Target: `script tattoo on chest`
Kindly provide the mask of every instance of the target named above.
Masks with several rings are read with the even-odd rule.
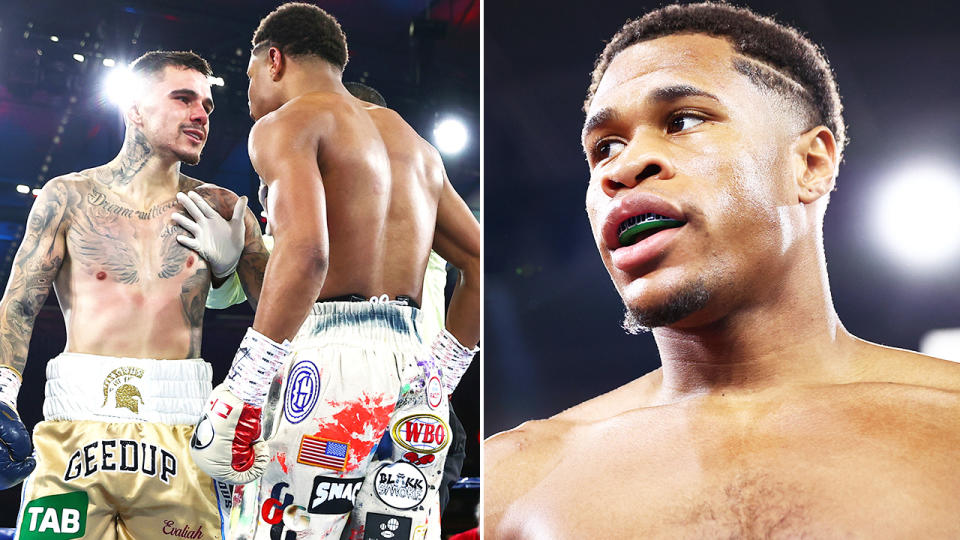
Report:
[[[178,203],[173,200],[155,206],[146,211],[135,210],[108,199],[106,195],[92,186],[84,198],[85,204],[74,213],[69,236],[74,248],[71,254],[89,272],[103,271],[112,280],[126,284],[139,283],[143,278],[144,258],[150,256],[137,250],[137,246],[143,245],[144,226],[137,224],[164,218]],[[182,273],[190,251],[176,241],[176,235],[185,232],[177,225],[169,223],[160,231],[159,267],[156,278],[169,279]]]

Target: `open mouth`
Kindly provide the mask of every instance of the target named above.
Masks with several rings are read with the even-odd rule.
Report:
[[[628,218],[619,225],[617,232],[618,239],[621,246],[629,246],[637,243],[662,230],[679,227],[685,224],[685,222],[677,220],[653,213],[645,213]]]
[[[203,138],[201,132],[194,130],[184,130],[184,134],[193,140],[197,142],[202,142]]]

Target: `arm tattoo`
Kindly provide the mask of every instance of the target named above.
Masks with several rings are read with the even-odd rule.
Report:
[[[254,217],[251,227],[251,220],[247,220],[247,228],[245,245],[237,267],[237,273],[246,296],[251,307],[256,310],[263,283],[263,278],[268,260],[269,254],[263,242],[259,224]],[[245,209],[246,213],[253,215],[249,210]]]
[[[44,302],[63,261],[63,243],[57,238],[69,204],[76,204],[76,197],[61,183],[55,183],[45,188],[31,210],[23,240],[14,260],[6,290],[0,305],[0,365],[8,365],[22,373],[26,363],[29,344],[35,318]]]
[[[197,359],[200,355],[200,348],[203,318],[207,294],[209,289],[209,270],[203,268],[186,280],[182,285],[180,298],[183,316],[190,329],[190,343],[188,356]]]

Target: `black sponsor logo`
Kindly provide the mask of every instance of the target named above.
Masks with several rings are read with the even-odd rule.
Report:
[[[153,444],[131,440],[115,439],[109,440],[94,441],[75,451],[69,459],[63,477],[64,481],[69,482],[81,477],[87,478],[100,471],[143,474],[152,477],[157,477],[165,483],[169,483],[170,479],[177,475],[177,459],[174,454],[163,448]]]
[[[363,540],[408,540],[410,537],[412,522],[411,518],[405,517],[388,515],[370,512],[367,516],[364,527],[364,535]]]
[[[198,450],[206,448],[213,442],[215,433],[213,429],[212,424],[207,415],[203,414],[196,427],[190,441],[191,447]]]
[[[359,478],[354,479],[317,476],[314,481],[313,489],[308,505],[308,512],[314,514],[344,514],[350,512],[353,508],[355,499],[361,487],[363,479]]]

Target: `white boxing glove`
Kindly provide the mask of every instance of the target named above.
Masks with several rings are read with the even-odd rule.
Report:
[[[196,252],[207,261],[214,276],[220,278],[230,275],[236,268],[244,246],[245,234],[244,216],[247,202],[247,197],[240,197],[235,205],[231,219],[227,221],[198,194],[192,191],[187,194],[178,193],[176,197],[193,219],[178,213],[173,213],[172,220],[192,234],[193,238],[179,234],[175,239],[182,245]]]
[[[243,484],[261,477],[270,459],[267,446],[262,437],[261,428],[261,410],[273,377],[282,366],[290,350],[288,343],[279,344],[250,328],[242,341],[226,380],[214,389],[191,438],[190,453],[198,467],[216,480],[232,484]]]

